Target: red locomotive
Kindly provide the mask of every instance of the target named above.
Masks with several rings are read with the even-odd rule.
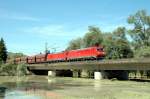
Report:
[[[103,59],[105,55],[105,53],[103,49],[103,47],[98,46],[100,47],[95,46],[97,47],[90,47],[82,49],[73,50],[67,51],[56,53],[38,54],[40,55],[31,56],[24,58],[17,58],[15,59],[15,63],[24,62],[29,64],[40,63],[47,63],[62,62],[77,61],[77,60],[79,61],[88,60]]]

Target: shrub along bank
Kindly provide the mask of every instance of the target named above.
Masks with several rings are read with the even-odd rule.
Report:
[[[27,66],[24,64],[17,64],[19,65],[15,64],[0,64],[0,75],[3,76],[22,76],[26,75],[28,71],[27,70]]]

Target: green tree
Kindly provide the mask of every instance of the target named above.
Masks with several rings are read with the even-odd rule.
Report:
[[[118,56],[115,44],[115,42],[114,42],[112,33],[104,33],[103,36],[104,39],[102,44],[104,47],[104,49],[107,55],[106,56],[107,59],[115,59],[120,57]]]
[[[89,26],[89,32],[85,34],[84,38],[83,39],[85,48],[86,47],[88,47],[101,44],[103,40],[103,36],[102,33],[98,27],[93,26]]]
[[[132,44],[133,46],[134,44],[134,51],[135,57],[149,57],[150,55],[150,50],[149,52],[150,46],[150,16],[148,16],[145,10],[140,10],[138,11],[134,14],[129,16],[128,19],[128,23],[134,26],[134,28],[130,30],[129,29],[129,33],[132,39],[133,39]]]
[[[126,31],[125,27],[118,27],[117,29],[113,31],[113,38],[117,40],[120,40],[127,41],[126,35]]]
[[[130,44],[127,39],[126,35],[126,31],[125,27],[118,27],[113,33],[113,37],[115,41],[115,45],[116,45],[118,50],[119,58],[129,58],[133,57],[133,51],[131,49]]]
[[[137,47],[150,46],[150,16],[148,16],[145,10],[139,10],[139,11],[134,14],[135,15],[130,15],[128,18],[128,23],[133,25],[134,27],[133,29],[129,30],[129,34],[130,34],[134,42],[134,44],[135,42],[137,46],[135,47],[139,48]]]
[[[83,43],[82,45],[83,41],[82,38],[76,38],[78,39],[74,39],[69,42],[69,45],[66,50],[73,50],[82,48]]]
[[[150,57],[150,47],[146,47],[146,46],[142,48],[137,48],[139,49],[135,50],[135,57],[138,58],[143,58]]]
[[[0,43],[0,61],[5,63],[7,59],[7,51],[4,40],[2,39],[4,38],[1,38]]]
[[[18,64],[16,70],[17,70],[17,74],[15,75],[19,76],[23,76],[27,74],[27,66],[24,64]]]
[[[130,47],[130,45],[126,37],[126,29],[123,27],[119,27],[114,31],[112,32],[114,33],[106,33],[102,35],[104,35],[104,39],[103,44],[105,48],[105,50],[107,54],[106,58],[111,59],[125,58],[129,58],[133,57],[133,52]]]

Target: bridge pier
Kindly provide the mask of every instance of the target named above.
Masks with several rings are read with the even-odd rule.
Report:
[[[84,78],[89,78],[89,71],[85,69],[84,68],[81,72],[81,77]]]
[[[51,77],[55,77],[56,75],[56,71],[48,71],[48,76]]]
[[[72,74],[74,75],[71,75],[75,78],[78,78],[80,74],[79,75],[80,71],[78,70],[72,70]]]
[[[94,79],[99,80],[103,79],[102,73],[100,72],[94,72]]]
[[[99,71],[95,71],[94,74],[94,79],[100,80],[103,79],[107,79],[108,77],[108,73],[103,70]]]

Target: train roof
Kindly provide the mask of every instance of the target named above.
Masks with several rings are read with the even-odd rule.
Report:
[[[81,48],[81,49],[69,50],[70,51],[83,50],[93,48],[100,48],[98,47],[103,48],[102,46],[91,46],[93,47]]]

